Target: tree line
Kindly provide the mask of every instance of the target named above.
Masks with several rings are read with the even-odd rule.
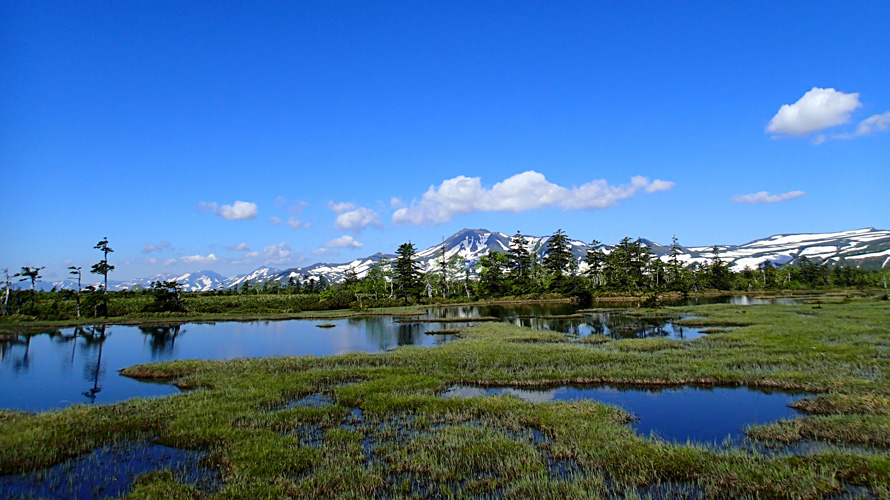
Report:
[[[682,249],[675,236],[666,256],[657,257],[642,240],[626,237],[610,248],[593,239],[581,259],[574,255],[569,237],[560,229],[551,235],[541,253],[529,250],[529,241],[517,230],[505,252],[491,251],[472,264],[458,253],[448,254],[443,243],[425,269],[418,260],[416,246],[410,242],[399,245],[393,259],[380,258],[361,278],[355,268],[348,269],[341,281],[334,283],[321,276],[292,276],[286,281],[245,282],[235,289],[183,293],[182,284],[172,281],[156,281],[147,289],[136,288],[120,292],[108,292],[108,273],[114,270],[108,259],[113,250],[105,237],[94,246],[103,257],[89,269],[91,273],[102,276],[103,284],[81,288],[81,267],[69,266],[70,275],[78,280],[76,289],[37,293],[35,288],[44,267],[22,267],[20,272],[10,275],[6,269],[6,283],[2,300],[2,314],[28,314],[44,318],[66,317],[65,301],[73,301],[73,315],[93,317],[127,314],[163,312],[196,312],[219,313],[233,310],[263,312],[379,307],[418,303],[469,301],[480,299],[554,297],[573,297],[584,300],[603,295],[631,295],[656,299],[663,294],[689,294],[710,291],[739,291],[865,287],[887,287],[888,270],[868,271],[853,267],[815,262],[802,255],[792,264],[777,266],[766,260],[754,269],[733,270],[721,256],[719,247],[713,246],[710,257],[686,264],[681,259]],[[11,283],[14,278],[30,283],[30,289],[14,290]],[[197,301],[196,297],[225,297],[242,296],[239,300]],[[34,300],[42,294],[49,294],[44,307],[38,307]],[[118,309],[112,312],[109,308],[111,296],[117,299]],[[247,301],[248,296],[265,296],[265,302]]]

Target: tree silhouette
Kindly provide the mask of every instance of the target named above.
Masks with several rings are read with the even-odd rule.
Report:
[[[32,268],[28,266],[22,267],[20,272],[13,276],[22,278],[18,281],[30,281],[31,297],[31,306],[34,308],[36,291],[35,288],[35,284],[42,276],[39,274],[42,269],[45,269],[45,266]]]
[[[69,274],[77,277],[77,288],[75,297],[76,299],[77,317],[81,317],[81,306],[80,297],[82,281],[82,267],[70,266],[69,269]]]
[[[105,237],[93,247],[99,250],[103,253],[103,258],[99,263],[95,264],[91,267],[91,273],[103,275],[104,279],[103,298],[103,316],[107,316],[108,312],[108,301],[107,297],[108,289],[108,273],[116,267],[108,264],[108,254],[113,252],[114,250],[109,247],[107,237]]]

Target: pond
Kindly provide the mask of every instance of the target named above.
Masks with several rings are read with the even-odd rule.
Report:
[[[792,394],[780,392],[765,392],[742,387],[738,388],[713,387],[707,388],[689,386],[666,388],[654,388],[601,386],[585,387],[564,386],[537,390],[509,388],[505,387],[487,388],[456,386],[445,392],[442,397],[479,397],[495,395],[511,395],[530,402],[543,402],[588,399],[620,407],[635,417],[635,421],[630,425],[643,436],[655,435],[666,440],[679,443],[692,442],[711,445],[732,444],[736,445],[744,441],[744,429],[751,425],[772,422],[780,419],[791,418],[801,414],[788,405],[807,394]]]
[[[682,340],[691,340],[702,335],[700,328],[684,327],[673,322],[684,317],[659,314],[628,314],[624,309],[582,309],[579,305],[568,303],[541,303],[537,304],[504,304],[477,306],[449,306],[430,309],[425,318],[435,318],[453,321],[463,318],[494,317],[501,321],[524,327],[566,333],[577,336],[604,335],[615,339],[661,337]],[[423,317],[417,321],[424,321]]]
[[[64,407],[79,403],[111,403],[134,397],[160,396],[179,392],[172,385],[142,382],[118,375],[118,370],[135,364],[182,359],[209,359],[222,360],[245,357],[254,357],[315,355],[322,356],[354,352],[378,353],[405,345],[434,346],[453,340],[455,335],[429,335],[424,332],[456,327],[452,324],[420,323],[401,323],[389,317],[367,317],[321,321],[301,320],[250,322],[195,323],[169,326],[106,326],[71,328],[48,334],[12,337],[0,342],[0,408],[37,411]],[[320,323],[334,324],[332,328],[317,328]]]
[[[138,396],[149,397],[173,394],[178,390],[170,385],[141,382],[117,375],[118,370],[135,364],[182,359],[206,359],[223,360],[244,357],[295,356],[309,355],[324,356],[355,352],[376,353],[407,345],[435,346],[457,339],[455,335],[430,333],[464,328],[470,325],[473,318],[490,317],[521,326],[563,332],[579,336],[604,335],[619,338],[663,337],[688,340],[702,335],[700,329],[674,325],[676,317],[625,315],[620,309],[585,311],[571,303],[539,303],[456,306],[429,308],[424,316],[406,318],[379,316],[331,320],[302,320],[202,323],[175,325],[84,327],[63,329],[49,334],[0,338],[0,408],[39,411],[64,407],[79,403],[111,403]],[[694,299],[700,302],[728,302],[743,305],[765,300],[746,296],[730,296]],[[633,305],[626,302],[607,302],[622,308]],[[320,323],[333,324],[331,328],[317,328]]]

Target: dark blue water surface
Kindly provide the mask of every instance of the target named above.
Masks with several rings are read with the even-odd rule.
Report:
[[[219,472],[203,466],[202,461],[208,453],[185,450],[147,443],[121,443],[102,447],[92,452],[43,470],[19,475],[0,476],[0,498],[90,499],[122,496],[127,493],[137,475],[153,471],[170,470],[178,481],[189,483],[204,491],[216,489],[220,483]]]
[[[617,387],[610,386],[578,387],[567,386],[537,390],[509,388],[485,388],[458,386],[444,392],[443,397],[478,397],[496,395],[511,395],[530,402],[543,402],[588,399],[620,407],[637,418],[631,425],[641,434],[647,436],[654,434],[669,441],[684,443],[688,441],[705,444],[721,444],[729,439],[736,445],[744,439],[744,429],[750,425],[766,423],[800,415],[787,405],[806,395],[777,392],[766,392],[745,388],[704,388],[687,386],[661,389]]]

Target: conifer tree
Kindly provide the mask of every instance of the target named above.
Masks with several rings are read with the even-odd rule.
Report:
[[[604,255],[601,248],[600,249],[601,242],[594,239],[591,242],[588,248],[584,259],[587,266],[586,274],[590,277],[594,287],[598,287],[602,285],[602,274],[604,262]]]
[[[531,256],[526,247],[526,239],[521,235],[518,229],[516,233],[512,238],[509,245],[509,252],[507,255],[507,268],[510,274],[510,280],[513,286],[513,294],[517,295],[529,292],[531,277]]]
[[[397,258],[394,270],[394,281],[395,287],[399,289],[401,295],[405,298],[414,297],[418,296],[423,286],[421,278],[420,265],[415,259],[416,251],[415,246],[409,242],[400,245],[396,252]]]
[[[526,247],[526,239],[521,235],[518,229],[516,233],[512,238],[509,245],[509,251],[508,256],[509,262],[508,266],[510,273],[514,275],[514,279],[521,278],[528,278],[530,262],[529,253]]]
[[[720,290],[727,290],[731,289],[731,283],[732,275],[728,263],[724,262],[720,257],[719,247],[714,245],[712,249],[713,257],[711,262],[706,269],[708,286]]]
[[[548,272],[557,277],[561,277],[566,274],[570,274],[574,267],[574,258],[569,245],[568,239],[562,230],[558,229],[549,240],[547,249],[543,261],[543,266]]]
[[[504,253],[498,252],[490,252],[480,258],[477,266],[479,270],[479,280],[478,287],[480,291],[480,295],[488,297],[499,297],[504,295],[506,291],[505,275],[504,271],[508,263],[508,258]]]

